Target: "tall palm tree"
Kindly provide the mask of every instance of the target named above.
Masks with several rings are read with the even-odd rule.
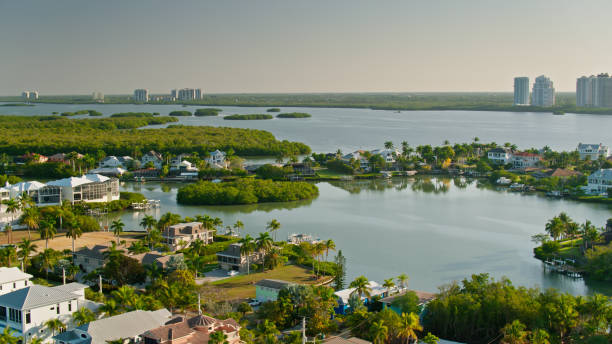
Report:
[[[72,251],[74,254],[75,250],[75,240],[80,237],[81,237],[83,233],[78,222],[75,220],[70,223],[67,227],[66,232],[66,236],[71,238],[72,240]]]
[[[312,246],[316,257],[317,259],[317,267],[316,276],[318,279],[321,264],[320,259],[322,255],[326,250],[326,243],[322,242],[318,242]]]
[[[355,293],[361,298],[365,297],[369,299],[371,295],[371,288],[370,288],[368,279],[364,276],[359,276],[354,280],[350,283],[349,288],[355,288],[355,290],[351,293]]]
[[[7,244],[9,244],[9,246],[12,242],[12,227],[10,223],[7,223],[5,226],[5,233],[7,237]]]
[[[115,236],[117,241],[117,245],[119,245],[119,240],[121,232],[122,232],[125,225],[121,220],[122,219],[120,219],[112,222],[110,227],[113,232],[113,233]]]
[[[396,281],[397,280],[399,286],[403,289],[407,287],[408,282],[409,278],[405,273],[403,273],[396,277]]]
[[[325,259],[327,263],[328,259],[328,255],[330,250],[335,251],[336,247],[335,243],[332,239],[328,239],[325,243],[326,259]]]
[[[96,318],[95,314],[89,309],[85,307],[83,307],[78,310],[72,313],[72,317],[74,321],[77,326],[81,326],[95,320]]]
[[[0,254],[3,262],[9,267],[11,267],[13,262],[13,261],[17,259],[17,252],[14,246],[11,245],[3,248],[0,250]]]
[[[215,230],[216,230],[223,225],[223,220],[222,220],[218,217],[216,217],[212,219],[212,224],[215,228]]]
[[[534,329],[529,335],[529,342],[532,344],[550,344],[549,340],[549,336],[548,332],[542,329]]]
[[[390,292],[391,288],[395,287],[395,284],[393,278],[389,278],[384,280],[383,287],[387,288],[387,296],[390,296]]]
[[[253,238],[248,234],[238,242],[242,244],[240,250],[241,255],[245,255],[246,256],[247,266],[247,275],[250,274],[250,256],[253,252],[255,248],[255,242]]]
[[[267,223],[266,229],[271,233],[274,233],[274,241],[276,241],[276,232],[279,228],[280,230],[281,224],[275,219],[274,219]]]
[[[373,322],[370,328],[370,334],[373,339],[373,344],[384,344],[388,337],[388,327],[384,325],[384,320],[380,320],[378,321]]]
[[[98,309],[98,312],[108,317],[116,315],[123,313],[122,312],[116,301],[114,299],[110,298],[111,299],[107,299]]]
[[[30,206],[32,207],[23,208],[23,213],[20,220],[20,223],[26,226],[28,230],[28,239],[31,239],[31,230],[35,230],[38,229],[40,220],[40,213],[38,208],[34,206]]]
[[[55,227],[55,222],[52,220],[42,220],[39,225],[38,229],[41,239],[45,239],[45,250],[46,248],[47,250],[48,246],[49,239],[53,239],[57,232],[56,228]]]
[[[263,254],[264,258],[268,251],[272,248],[273,244],[273,241],[268,232],[262,232],[256,240],[256,244],[257,250],[261,252]],[[262,271],[265,271],[265,267],[262,263]]]
[[[45,322],[44,325],[48,330],[52,331],[52,335],[55,336],[56,331],[59,331],[66,328],[66,325],[60,320],[56,318],[54,318]]]
[[[238,220],[237,220],[235,224],[234,223],[233,227],[237,232],[239,236],[242,229],[244,229],[244,223],[242,221]]]
[[[44,251],[40,253],[41,264],[41,268],[45,271],[47,278],[48,276],[48,272],[50,268],[54,266],[58,259],[58,252],[52,249],[45,249]]]
[[[30,338],[30,342],[29,340],[28,344],[43,344],[43,339],[39,337],[33,336],[35,337]]]
[[[35,244],[29,239],[23,238],[21,242],[17,245],[19,249],[19,251],[16,255],[23,261],[24,269],[24,270],[27,269],[31,254],[37,251],[38,246]]]
[[[35,205],[35,203],[32,198],[27,192],[23,192],[18,198],[21,210],[25,210],[25,208],[30,207]]]
[[[384,142],[384,148],[387,149],[393,149],[394,147],[394,145],[392,141],[388,141]]]
[[[14,221],[15,213],[17,213],[20,209],[20,205],[16,200],[11,198],[11,199],[3,201],[1,202],[6,205],[6,212],[11,214],[11,220],[12,221],[7,224],[8,227]],[[6,229],[6,231],[8,238],[9,244],[12,243],[12,227]]]
[[[503,337],[501,341],[506,344],[523,344],[527,343],[527,337],[526,326],[518,320],[514,320],[514,321],[510,323],[505,325],[501,330]]]
[[[111,293],[112,297],[124,308],[127,309],[131,308],[134,304],[135,300],[137,296],[133,288],[129,286],[124,285]]]
[[[564,233],[564,226],[560,219],[558,217],[554,217],[546,223],[545,228],[546,232],[556,241],[558,240],[560,236]]]
[[[151,231],[151,230],[157,223],[157,222],[153,216],[149,215],[145,215],[141,221],[140,224],[141,227],[147,231],[147,233]]]
[[[423,329],[419,321],[419,316],[412,312],[408,314],[402,313],[400,321],[402,321],[398,331],[398,336],[406,339],[406,341],[414,340],[414,343],[418,343],[418,338],[417,331],[422,331]]]

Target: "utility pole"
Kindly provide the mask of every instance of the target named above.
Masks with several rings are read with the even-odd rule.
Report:
[[[305,317],[303,317],[302,322],[302,344],[306,344],[307,339],[306,336],[306,322]]]
[[[198,295],[198,314],[201,315],[202,315],[201,306],[201,297],[199,292]]]
[[[62,272],[63,282],[64,286],[66,284],[66,280],[65,267],[62,267]]]
[[[102,284],[102,277],[103,276],[99,275],[99,292],[102,296],[103,293]]]

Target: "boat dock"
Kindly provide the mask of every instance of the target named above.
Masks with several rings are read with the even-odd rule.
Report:
[[[550,259],[545,261],[544,262],[544,266],[545,270],[547,270],[563,274],[573,278],[582,278],[582,272],[578,270],[572,265],[571,266],[572,261],[563,260],[559,259]]]
[[[160,208],[160,200],[146,200],[142,202],[131,203],[130,207],[135,210],[143,210],[155,208]]]

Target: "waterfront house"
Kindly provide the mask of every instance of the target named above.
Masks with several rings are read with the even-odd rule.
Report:
[[[104,267],[106,263],[106,255],[110,248],[110,246],[96,245],[92,247],[84,247],[75,251],[73,257],[74,265],[78,266],[83,271],[87,273]],[[182,256],[182,253],[171,255],[164,255],[160,252],[153,251],[144,253],[131,255],[132,254],[127,254],[128,257],[135,259],[142,265],[154,264],[162,268],[168,268],[168,262],[174,257]],[[120,250],[120,251],[124,252],[126,251]]]
[[[228,271],[232,271],[247,272],[247,256],[241,252],[242,243],[234,243],[229,245],[227,249],[221,252],[216,253],[219,266],[223,269]],[[261,252],[254,252],[249,255],[248,263],[251,264],[256,263],[261,261],[262,257]]]
[[[19,268],[15,267],[0,267],[0,295],[6,294],[16,290],[24,288],[32,284],[30,281],[32,275],[22,272]]]
[[[163,229],[162,236],[165,242],[169,246],[172,251],[175,251],[189,246],[194,240],[202,240],[205,244],[209,244],[213,242],[213,238],[214,230],[210,230],[203,227],[203,223],[199,222],[192,222],[188,223],[182,223],[173,225]]]
[[[352,295],[355,291],[355,288],[349,288],[337,291],[334,293],[337,299],[337,305],[334,309],[337,314],[346,314],[346,312],[350,307],[349,301]],[[384,287],[378,283],[374,281],[369,281],[368,286],[370,289],[370,297],[372,298],[376,296],[383,298],[387,296],[388,289]],[[367,306],[371,303],[371,299],[368,299],[365,295],[361,295],[361,300],[363,304]],[[396,289],[391,289],[392,291]]]
[[[556,177],[560,179],[566,179],[568,178],[581,176],[583,175],[581,172],[577,171],[559,168],[557,168],[553,170],[539,171],[535,172],[532,174],[534,178],[540,179],[550,177]]]
[[[239,333],[241,326],[233,319],[220,320],[204,315],[199,315],[188,319],[183,317],[178,317],[169,322],[165,325],[146,331],[141,336],[144,344],[209,344],[210,334],[219,331],[223,332],[228,337],[224,340],[228,344],[237,344],[242,343]]]
[[[536,167],[540,165],[542,160],[542,155],[526,152],[517,152],[512,154],[511,161],[513,168],[518,169],[524,169]]]
[[[98,174],[109,177],[118,177],[122,175],[126,172],[128,172],[126,170],[120,167],[101,167],[99,168],[93,169],[89,171],[88,170],[88,174]]]
[[[145,167],[150,161],[156,169],[161,169],[163,164],[163,157],[161,154],[151,150],[142,156],[141,161],[141,167]]]
[[[510,149],[498,147],[499,148],[494,148],[488,151],[487,153],[487,157],[492,163],[504,165],[509,164],[512,158],[512,152]]]
[[[388,308],[400,315],[402,314],[402,310],[398,306],[393,304],[406,294],[410,290],[404,290],[399,293],[385,297],[380,300],[383,306],[383,310]],[[419,291],[413,291],[417,296],[419,300],[418,304],[420,315],[425,308],[426,304],[435,298],[435,294],[427,292]]]
[[[105,344],[111,341],[119,339],[128,340],[135,343],[140,343],[142,340],[140,335],[145,332],[159,327],[164,325],[171,320],[171,314],[166,308],[154,311],[137,310],[93,321],[70,330],[58,334],[53,337],[55,344]]]
[[[612,169],[601,169],[594,172],[588,176],[588,183],[586,187],[583,187],[583,190],[587,193],[593,195],[599,195],[607,193],[608,189],[612,188]]]
[[[392,164],[396,162],[396,157],[397,157],[401,155],[399,150],[395,149],[377,149],[372,151],[371,152],[372,155],[378,155],[382,157],[387,164]]]
[[[48,340],[51,333],[45,326],[45,322],[51,319],[58,319],[64,323],[69,323],[73,312],[88,304],[84,297],[84,289],[88,286],[76,283],[51,287],[36,285],[31,285],[0,296],[0,331],[7,327],[12,329],[13,336],[22,338],[23,342],[29,342],[33,336]]]
[[[310,164],[300,163],[293,163],[288,165],[292,168],[294,173],[299,175],[306,176],[314,176],[315,172],[313,168],[312,168]]]
[[[368,159],[364,156],[365,152],[366,151],[360,150],[358,150],[351,153],[349,153],[345,155],[341,158],[342,161],[348,164],[352,161],[356,161],[359,162],[360,169],[364,170],[365,171],[369,171],[369,168],[370,164]]]
[[[123,156],[119,157],[113,156],[106,156],[101,162],[100,160],[99,167],[102,168],[128,168],[130,164],[131,165],[134,160],[132,157],[128,156]]]
[[[291,282],[281,280],[271,279],[263,279],[255,283],[256,291],[256,299],[261,302],[276,301],[281,290],[287,287],[296,284]]]
[[[220,169],[224,169],[228,168],[229,164],[229,161],[227,161],[225,152],[219,150],[215,150],[215,151],[209,153],[209,157],[205,159],[206,163],[208,164],[210,168]]]
[[[578,152],[581,160],[584,160],[588,158],[591,160],[597,160],[601,157],[606,158],[610,156],[610,152],[609,147],[602,144],[601,143],[597,144],[587,144],[579,143],[577,147]]]
[[[97,174],[87,174],[80,177],[71,177],[53,181],[47,183],[47,185],[61,188],[61,199],[72,203],[79,202],[107,202],[119,200],[119,182],[116,178],[111,178]]]
[[[307,242],[311,244],[315,244],[321,241],[320,239],[314,239],[311,235],[307,234],[299,233],[301,234],[292,234],[288,236],[287,243],[290,244],[295,245],[299,245],[304,242]]]
[[[49,162],[62,162],[66,164],[70,164],[70,161],[69,154],[63,153],[56,153],[56,154],[49,156],[48,159]],[[84,155],[77,153],[76,153],[74,157],[76,159],[81,159],[85,156]]]

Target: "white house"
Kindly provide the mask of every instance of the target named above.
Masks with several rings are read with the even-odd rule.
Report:
[[[32,285],[0,296],[0,331],[7,327],[11,327],[13,336],[22,338],[24,342],[29,342],[31,338],[35,336],[47,341],[52,333],[44,326],[45,322],[51,319],[58,319],[65,324],[71,322],[71,314],[85,304],[84,290],[87,286],[76,283],[52,287],[37,285]]]
[[[32,284],[30,281],[32,275],[22,272],[19,268],[13,267],[0,267],[0,296],[16,290],[24,288]]]
[[[380,155],[384,159],[386,163],[395,163],[396,161],[396,157],[400,155],[400,151],[396,149],[378,149],[371,151],[372,155]]]
[[[487,157],[492,163],[505,165],[509,163],[511,160],[513,155],[512,154],[511,150],[509,149],[499,147],[489,150],[487,153]]]
[[[192,222],[188,223],[182,223],[173,225],[163,230],[162,235],[163,238],[173,251],[189,246],[190,243],[197,240],[202,240],[205,244],[209,244],[213,242],[213,237],[214,231],[204,228],[202,222]]]
[[[349,300],[355,292],[356,288],[348,288],[341,290],[337,291],[334,293],[337,299],[338,304],[335,308],[336,313],[345,314],[346,310],[350,308]],[[370,297],[372,298],[376,296],[385,297],[387,296],[388,291],[396,291],[397,287],[387,289],[378,283],[374,281],[369,281],[367,286],[370,288]],[[371,301],[365,295],[361,295],[361,299],[366,305]]]
[[[226,158],[226,153],[219,150],[215,150],[214,152],[210,152],[208,158],[206,158],[206,161],[211,168],[216,168],[223,169],[228,167],[229,163]]]
[[[61,199],[66,200],[72,203],[77,202],[108,202],[119,199],[119,183],[117,179],[107,177],[97,174],[87,174],[80,177],[71,177],[49,182],[46,186],[53,186],[61,188]]]
[[[360,166],[360,168],[364,170],[368,170],[369,168],[369,163],[368,159],[364,157],[364,151],[360,150],[349,153],[343,156],[341,160],[345,162],[345,163],[349,163],[352,159],[359,162]]]
[[[53,337],[55,344],[105,344],[110,341],[119,339],[130,340],[137,339],[133,342],[140,342],[140,335],[148,331],[163,325],[167,322],[171,320],[171,314],[166,308],[154,311],[137,310],[93,321],[87,324],[80,326],[68,331],[58,334]]]
[[[598,160],[599,157],[607,158],[610,154],[609,147],[601,144],[587,144],[579,143],[577,149],[581,160],[585,160],[588,156],[590,160]]]
[[[582,189],[587,193],[597,195],[600,194],[605,194],[612,186],[612,169],[601,169],[588,176],[588,182],[587,186]]]
[[[526,168],[535,167],[539,165],[542,159],[541,155],[527,152],[517,152],[512,154],[511,163],[512,161],[513,168],[518,169],[522,169]]]
[[[161,169],[163,164],[163,158],[161,154],[152,150],[142,156],[141,161],[141,166],[143,167],[149,162],[153,163],[154,167],[157,169]]]
[[[11,185],[6,185],[0,189],[1,201],[12,199],[19,199],[26,192],[38,206],[55,205],[61,203],[61,190],[56,187],[46,185],[37,181],[28,181],[26,182],[21,182]],[[17,217],[21,214],[17,212]]]
[[[130,163],[134,160],[132,157],[128,156],[117,157],[115,156],[106,156],[101,162],[100,160],[99,167],[102,168],[127,168]]]

